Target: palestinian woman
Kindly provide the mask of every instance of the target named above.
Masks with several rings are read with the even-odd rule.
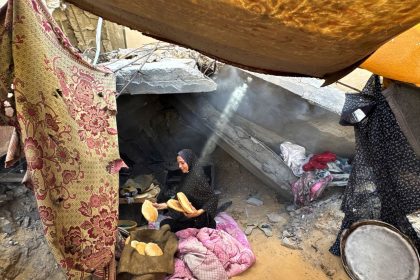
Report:
[[[183,229],[190,228],[202,228],[204,227],[215,228],[216,224],[214,218],[216,214],[218,199],[213,189],[208,183],[202,167],[198,165],[197,156],[189,149],[182,149],[177,156],[177,160],[179,167],[183,174],[181,182],[177,192],[183,192],[187,197],[193,206],[198,210],[197,213],[191,214],[186,213],[175,215],[172,213],[172,218],[165,219],[160,223],[160,227],[167,223],[171,227],[171,231],[176,232]],[[166,203],[155,203],[154,206],[159,210],[167,209],[168,207]]]

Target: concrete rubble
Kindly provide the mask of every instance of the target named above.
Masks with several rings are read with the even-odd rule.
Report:
[[[257,206],[261,206],[263,205],[263,201],[260,200],[260,199],[253,197],[249,197],[251,198],[248,198],[246,202],[251,205]]]
[[[142,94],[167,94],[201,92],[208,92],[215,91],[217,87],[216,83],[201,73],[196,66],[196,62],[192,59],[165,58],[156,62],[148,62],[143,65],[138,61],[130,65],[128,64],[136,59],[124,59],[116,61],[111,64],[103,64],[114,71],[124,66],[128,65],[120,70],[116,73],[117,77],[117,93],[123,90],[122,94],[129,94],[133,95]],[[133,75],[136,76],[133,80]]]
[[[335,194],[331,195],[326,199],[322,199],[313,203],[309,206],[297,209],[294,209],[288,206],[286,211],[290,214],[290,219],[283,232],[279,237],[281,240],[283,245],[288,247],[291,246],[298,249],[305,240],[306,236],[313,230],[321,231],[324,235],[335,236],[344,216],[344,213],[340,211],[341,200],[341,196],[340,192]]]
[[[13,279],[47,279],[62,280],[67,279],[52,255],[44,237],[43,229],[36,206],[36,202],[33,193],[24,186],[19,184],[6,184],[4,183],[0,185],[0,197],[7,196],[8,200],[0,203],[0,279],[10,280]]]
[[[285,224],[287,222],[287,218],[286,218],[280,214],[276,213],[270,213],[266,215],[268,219],[269,222],[274,223]]]
[[[322,87],[323,80],[312,78],[291,77],[287,77],[268,75],[251,72],[247,72],[254,76],[285,89],[299,96],[320,107],[340,115],[345,101],[345,96],[344,92],[332,86]]]

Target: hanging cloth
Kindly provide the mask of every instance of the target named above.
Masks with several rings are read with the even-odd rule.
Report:
[[[381,84],[378,76],[372,76],[367,83],[361,94],[347,94],[342,114],[341,125],[354,125],[356,141],[356,152],[351,173],[342,204],[342,210],[345,214],[339,234],[335,243],[330,250],[333,254],[340,255],[340,234],[355,222],[364,219],[371,219],[380,220],[393,225],[410,238],[419,250],[420,246],[420,239],[406,216],[420,210],[420,161],[404,135],[390,107],[381,91]]]
[[[45,237],[57,261],[64,269],[69,279],[115,279],[114,249],[116,240],[116,229],[118,212],[118,169],[124,164],[119,158],[116,124],[115,77],[109,72],[92,67],[77,54],[40,0],[11,0],[0,10],[0,105],[0,125],[14,125],[17,131],[14,137],[18,137],[28,165],[27,182],[31,184],[36,198],[39,214],[44,227]],[[5,111],[5,101],[12,105],[13,113]]]

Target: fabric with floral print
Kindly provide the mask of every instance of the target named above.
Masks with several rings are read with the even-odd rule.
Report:
[[[115,76],[107,70],[93,67],[84,61],[65,37],[40,0],[9,0],[8,4],[0,10],[0,19],[3,24],[0,28],[0,125],[12,125],[16,127],[15,139],[19,138],[28,166],[28,180],[33,188],[46,238],[56,259],[65,271],[69,279],[115,279],[114,249],[116,241],[116,229],[118,213],[118,169],[124,166],[119,156],[117,139],[115,91]]]

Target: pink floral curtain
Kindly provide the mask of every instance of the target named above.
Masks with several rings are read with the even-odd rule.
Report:
[[[16,151],[22,148],[28,164],[27,183],[33,188],[44,229],[46,238],[56,259],[66,272],[68,278],[83,279],[91,277],[102,279],[111,279],[115,278],[114,250],[118,212],[118,170],[123,164],[119,157],[116,124],[115,79],[113,74],[103,69],[94,68],[83,60],[73,49],[40,0],[10,0],[0,13],[0,19],[3,24],[0,29],[0,125],[14,125],[16,129],[9,151],[9,165],[20,155]]]

